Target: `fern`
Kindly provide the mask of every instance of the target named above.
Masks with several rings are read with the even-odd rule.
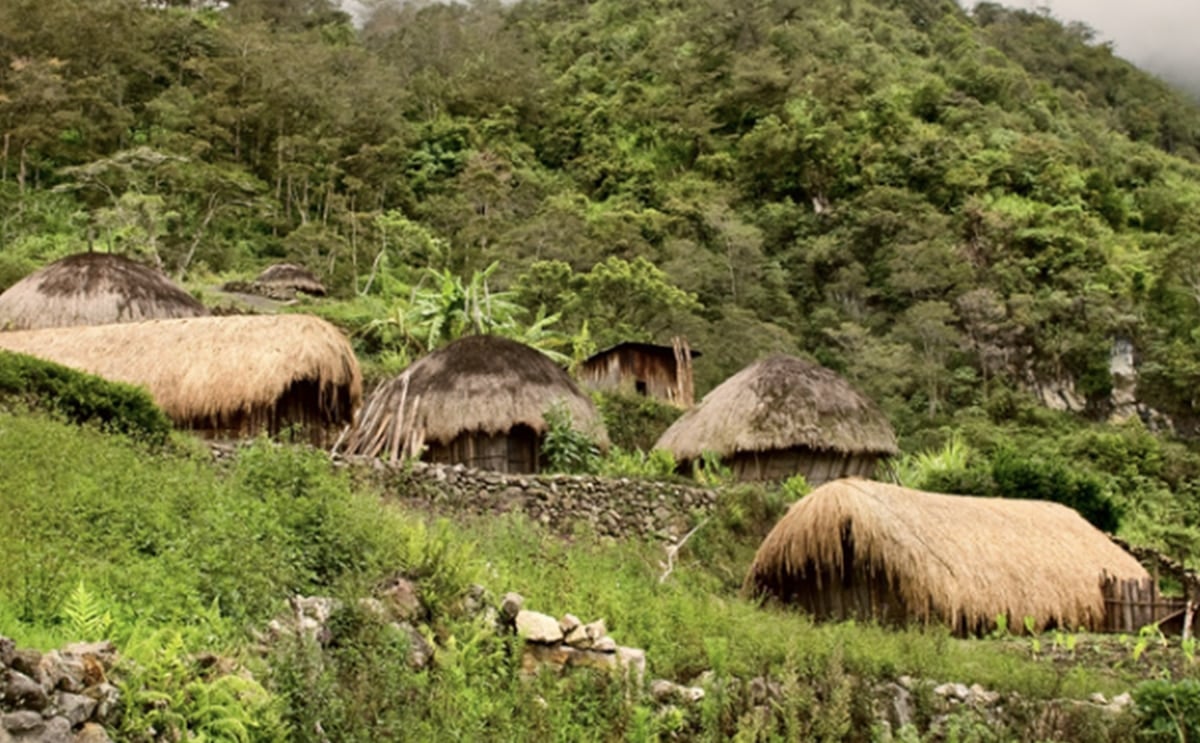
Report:
[[[111,615],[100,598],[89,591],[81,579],[67,599],[63,608],[63,612],[68,630],[71,636],[85,641],[94,641],[107,639],[112,629],[113,620]]]

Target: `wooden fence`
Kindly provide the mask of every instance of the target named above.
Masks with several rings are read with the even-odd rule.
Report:
[[[1105,599],[1105,631],[1117,633],[1136,633],[1147,625],[1156,624],[1165,632],[1190,634],[1192,608],[1187,599],[1178,597],[1162,597],[1158,591],[1158,581],[1154,576],[1143,580],[1122,580],[1106,576],[1103,585],[1103,592]]]

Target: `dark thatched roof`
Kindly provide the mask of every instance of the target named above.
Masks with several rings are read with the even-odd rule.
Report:
[[[218,430],[233,427],[297,424],[331,426],[348,425],[362,398],[362,379],[357,360],[347,340],[334,326],[314,316],[296,315],[207,317],[83,327],[46,329],[0,333],[0,348],[35,356],[109,379],[144,386],[164,412],[181,427]]]
[[[258,275],[254,283],[267,289],[298,291],[317,296],[322,296],[326,295],[326,289],[314,273],[302,266],[285,263],[270,266]]]
[[[562,404],[571,415],[573,426],[606,447],[609,439],[591,399],[582,393],[569,375],[548,357],[532,347],[502,337],[482,335],[461,338],[415,362],[397,377],[381,385],[370,395],[342,449],[351,454],[384,455],[393,460],[415,455],[426,442],[446,444],[463,433],[503,434],[518,426],[526,426],[541,435],[548,428],[543,414],[554,404]]]
[[[1053,502],[933,494],[861,479],[843,479],[823,485],[794,504],[761,544],[743,585],[749,594],[797,595],[822,589],[816,574],[824,570],[839,575],[854,567],[883,578],[916,619],[943,621],[954,627],[990,627],[1000,613],[1010,617],[1010,626],[1019,627],[1026,617],[1033,617],[1038,630],[1047,626],[1100,628],[1106,610],[1100,581],[1106,576],[1126,580],[1145,580],[1146,569],[1073,510]],[[851,554],[854,566],[842,565]]]
[[[143,320],[207,316],[209,312],[202,304],[167,278],[162,272],[119,255],[103,253],[81,253],[59,260],[22,279],[0,295],[0,329],[13,330],[136,322]]]
[[[774,356],[745,368],[715,388],[695,407],[684,414],[660,438],[655,447],[671,451],[679,461],[696,459],[707,450],[725,458],[741,452],[762,452],[800,447],[849,454],[893,455],[898,451],[894,433],[886,418],[874,404],[833,371],[808,361],[789,356]]]

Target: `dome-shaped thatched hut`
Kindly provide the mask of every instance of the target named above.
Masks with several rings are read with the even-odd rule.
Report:
[[[397,377],[381,385],[369,397],[343,448],[347,453],[383,457],[391,461],[413,457],[440,463],[460,463],[483,469],[510,472],[536,472],[540,469],[539,450],[548,425],[543,414],[557,403],[569,411],[573,426],[606,447],[609,440],[595,407],[565,371],[536,349],[499,336],[470,336],[458,340],[415,362]]]
[[[302,266],[288,263],[271,265],[257,276],[254,282],[255,286],[260,288],[265,293],[271,295],[287,295],[294,296],[296,291],[315,296],[325,296],[326,288],[313,272]]]
[[[1105,582],[1144,584],[1151,580],[1145,568],[1072,509],[1053,502],[933,494],[858,478],[827,483],[795,503],[764,540],[744,581],[745,593],[770,595],[801,607],[820,620],[858,619],[900,624],[912,621],[945,623],[960,635],[990,631],[1001,614],[1007,617],[1009,627],[1018,631],[1029,617],[1035,632],[1048,627],[1099,630],[1106,628]]]
[[[204,317],[82,327],[45,329],[0,333],[0,348],[35,356],[109,379],[143,386],[177,426],[211,436],[253,436],[263,432],[273,435],[291,427],[313,443],[321,443],[349,423],[362,400],[362,380],[358,362],[348,341],[335,327],[318,317],[297,315]]]
[[[119,255],[103,253],[82,253],[66,257],[47,266],[22,279],[0,295],[0,330],[17,330],[137,322],[145,320],[207,316],[209,312],[202,304],[167,278],[161,271]]]
[[[742,480],[782,480],[799,472],[813,485],[846,476],[871,476],[879,460],[898,453],[893,429],[875,405],[830,369],[794,357],[776,356],[750,365],[711,391],[697,406],[683,415],[661,436],[655,447],[671,451],[681,466],[700,458],[705,451],[718,455]]]

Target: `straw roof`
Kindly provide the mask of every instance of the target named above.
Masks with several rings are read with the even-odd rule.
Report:
[[[258,275],[254,283],[264,288],[271,289],[298,291],[317,296],[322,296],[326,295],[326,289],[314,273],[302,266],[294,264],[285,263],[270,266]]]
[[[867,574],[884,577],[915,619],[941,619],[953,627],[990,628],[998,614],[1007,614],[1012,627],[1033,616],[1039,630],[1049,625],[1074,628],[1102,626],[1105,608],[1101,585],[1102,577],[1138,580],[1147,578],[1146,569],[1070,508],[1051,502],[933,494],[861,479],[843,479],[823,485],[793,505],[760,546],[743,586],[747,592],[785,594],[821,589],[816,574],[822,569],[840,573],[847,553]]]
[[[798,358],[779,355],[752,364],[713,389],[700,403],[677,420],[659,439],[655,448],[670,450],[680,461],[696,459],[706,450],[725,458],[741,452],[761,452],[799,447],[849,454],[895,455],[898,451],[894,433],[886,418],[873,403],[831,370]]]
[[[138,323],[0,333],[0,348],[36,356],[110,379],[145,386],[156,402],[179,426],[202,429],[224,429],[232,426],[299,423],[348,424],[362,398],[362,381],[358,363],[347,340],[335,327],[316,317],[301,315],[211,317],[149,321]],[[283,411],[279,406],[286,397],[291,408]]]
[[[399,375],[381,385],[370,395],[344,446],[346,452],[374,456],[384,451],[392,460],[417,453],[425,443],[447,444],[463,433],[502,434],[524,425],[540,435],[548,429],[543,415],[553,404],[562,403],[571,416],[573,426],[607,448],[608,438],[601,419],[591,400],[581,392],[569,375],[548,357],[532,347],[498,336],[479,335],[461,338],[415,362]]]
[[[188,293],[170,281],[162,272],[119,255],[103,253],[83,253],[66,257],[47,266],[22,279],[0,295],[0,329],[13,330],[136,322],[141,320],[207,316],[209,311]]]

